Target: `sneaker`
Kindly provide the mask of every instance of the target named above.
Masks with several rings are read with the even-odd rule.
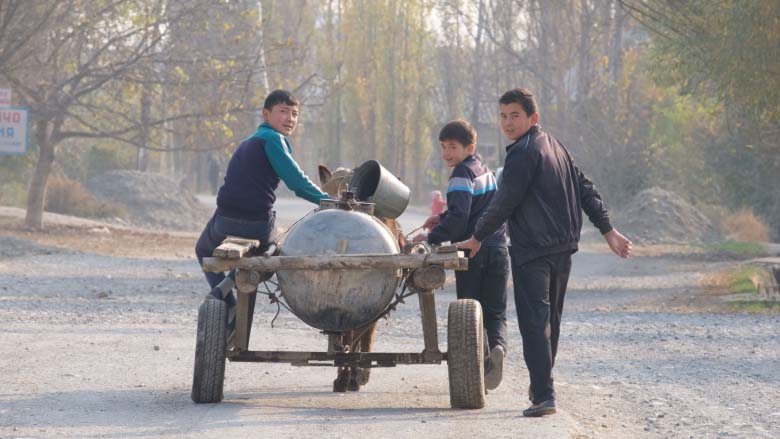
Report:
[[[498,387],[502,380],[502,376],[503,362],[505,354],[504,348],[500,345],[497,345],[491,349],[488,363],[488,367],[485,372],[485,387],[489,390],[493,390]]]
[[[528,417],[539,417],[549,415],[556,413],[556,407],[555,400],[551,399],[540,403],[532,405],[528,408],[522,411],[523,416]]]

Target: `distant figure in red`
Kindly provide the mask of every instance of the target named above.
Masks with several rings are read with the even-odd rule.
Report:
[[[448,205],[442,194],[439,190],[435,190],[431,192],[431,215],[439,215],[444,212],[444,208]]]

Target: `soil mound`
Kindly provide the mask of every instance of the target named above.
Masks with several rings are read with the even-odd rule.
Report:
[[[616,214],[615,224],[617,228],[634,242],[645,244],[699,244],[717,239],[717,230],[703,213],[675,193],[656,187],[639,192],[626,207]]]
[[[99,199],[123,206],[126,211],[125,221],[134,226],[153,229],[185,231],[199,231],[205,224],[211,212],[197,200],[193,194],[181,188],[176,181],[161,174],[126,170],[114,170],[90,179],[87,183],[88,190]]]

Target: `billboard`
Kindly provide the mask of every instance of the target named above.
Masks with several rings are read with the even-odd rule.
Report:
[[[4,108],[0,107],[0,154],[26,154],[28,145],[29,115],[28,109],[17,107],[10,107]]]

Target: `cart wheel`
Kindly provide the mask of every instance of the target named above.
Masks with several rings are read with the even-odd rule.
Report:
[[[448,314],[448,367],[450,394],[450,400],[452,408],[478,409],[484,407],[485,403],[483,332],[483,321],[481,305],[476,301],[471,299],[461,299],[450,303]]]
[[[223,390],[227,345],[227,304],[223,301],[207,297],[199,307],[194,369],[191,399],[197,403],[213,403],[220,402],[223,398]]]

